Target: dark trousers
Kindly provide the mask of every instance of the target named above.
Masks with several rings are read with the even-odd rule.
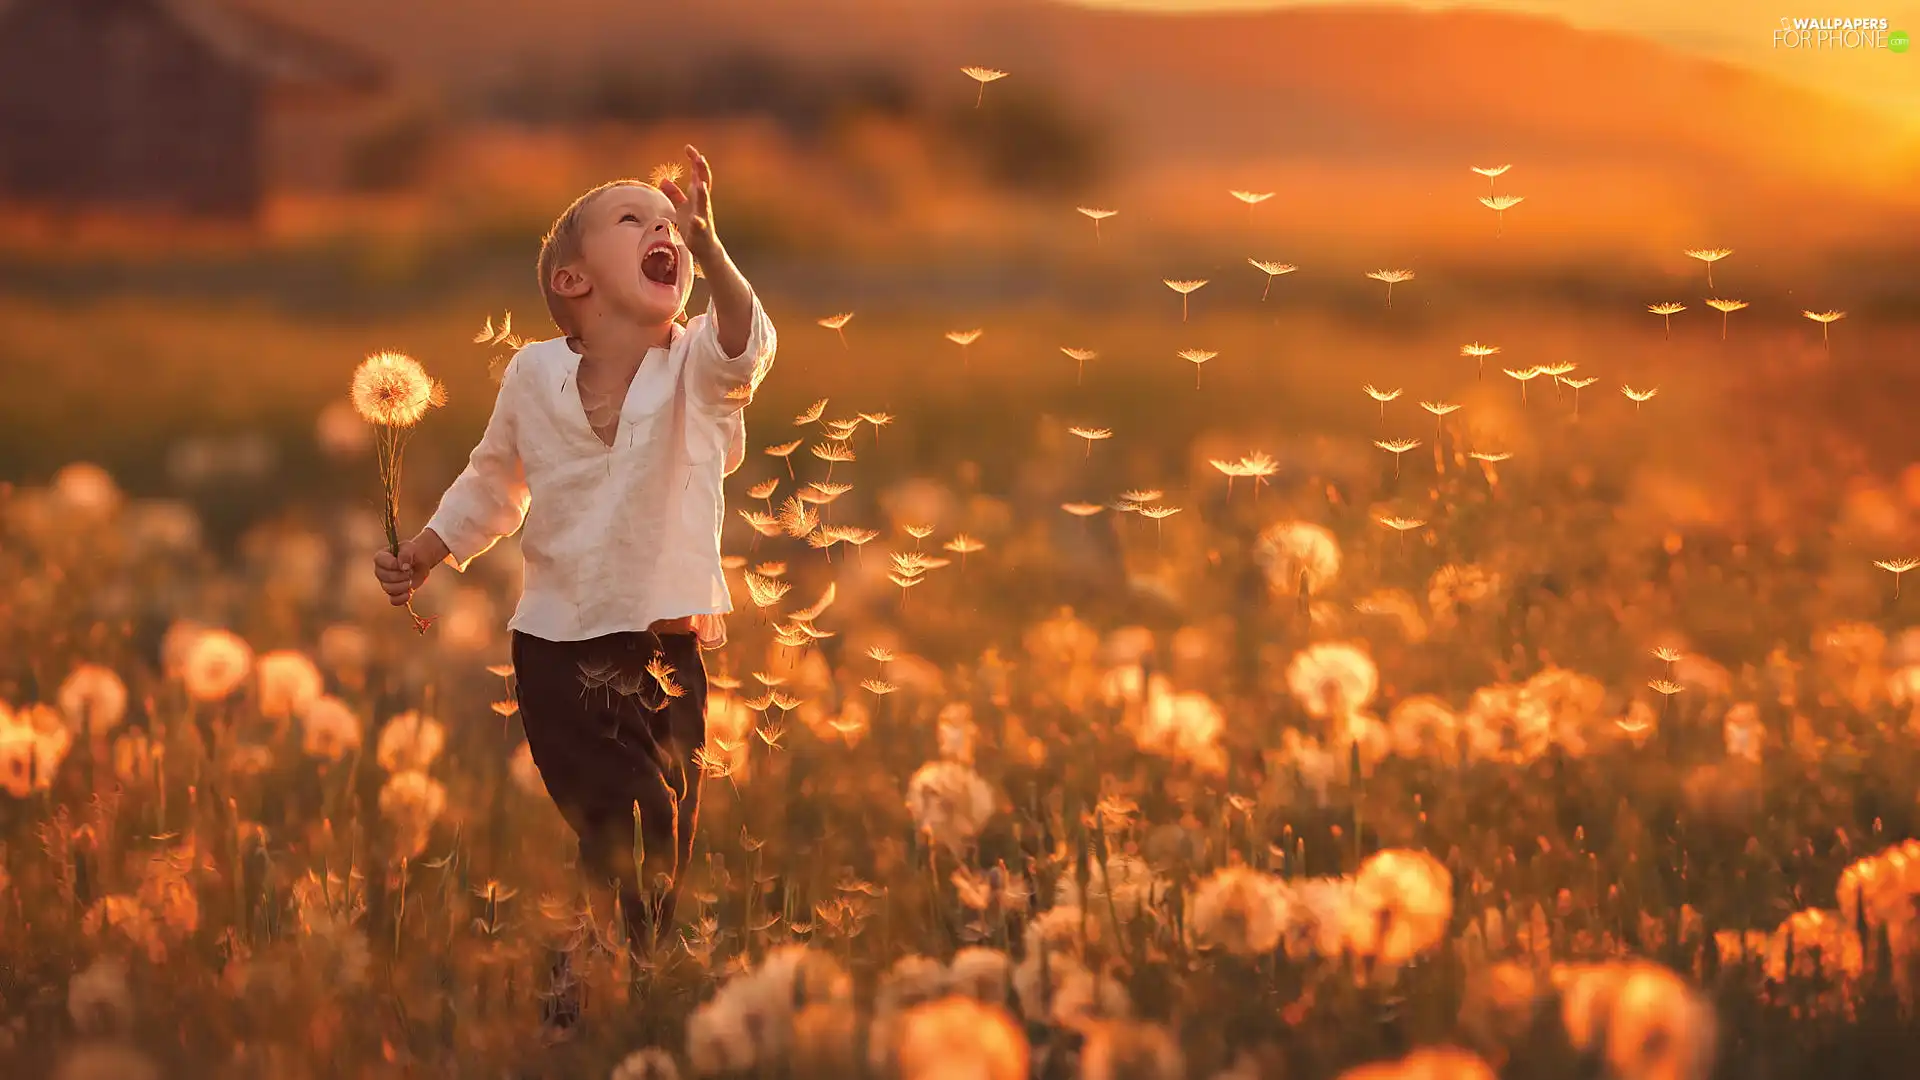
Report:
[[[532,758],[560,812],[578,837],[582,869],[617,888],[633,947],[645,950],[671,928],[679,884],[690,862],[698,812],[701,776],[695,755],[705,742],[706,673],[696,635],[623,632],[583,641],[553,642],[515,631],[510,642],[520,712]],[[635,867],[636,805],[644,865]]]

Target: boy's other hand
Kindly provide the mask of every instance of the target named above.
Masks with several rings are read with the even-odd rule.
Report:
[[[698,258],[706,259],[719,245],[714,226],[711,193],[713,178],[710,162],[690,143],[685,148],[691,171],[690,188],[685,192],[671,180],[663,180],[659,188],[675,206],[675,225],[689,249]]]
[[[400,544],[397,553],[382,549],[374,555],[375,574],[393,606],[402,606],[409,602],[414,591],[424,584],[434,567],[449,554],[446,546],[432,530],[423,530],[421,534]]]

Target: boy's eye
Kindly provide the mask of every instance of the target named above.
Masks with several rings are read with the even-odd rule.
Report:
[[[620,219],[620,223],[632,222],[637,223],[639,222],[638,216],[630,212],[622,215]]]

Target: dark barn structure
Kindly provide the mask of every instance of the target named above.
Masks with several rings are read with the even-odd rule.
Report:
[[[267,184],[263,145],[270,112],[282,102],[361,98],[382,88],[384,73],[373,60],[313,33],[218,0],[0,0],[0,200],[68,211],[169,212],[199,217],[245,219],[257,213]]]

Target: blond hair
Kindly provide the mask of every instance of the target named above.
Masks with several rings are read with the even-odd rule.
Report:
[[[644,181],[629,178],[606,182],[579,196],[559,216],[543,238],[537,261],[537,270],[541,291],[551,318],[571,343],[578,344],[576,329],[572,324],[562,297],[553,290],[552,279],[557,269],[581,257],[585,214],[597,198],[609,190],[620,187],[655,187]]]

